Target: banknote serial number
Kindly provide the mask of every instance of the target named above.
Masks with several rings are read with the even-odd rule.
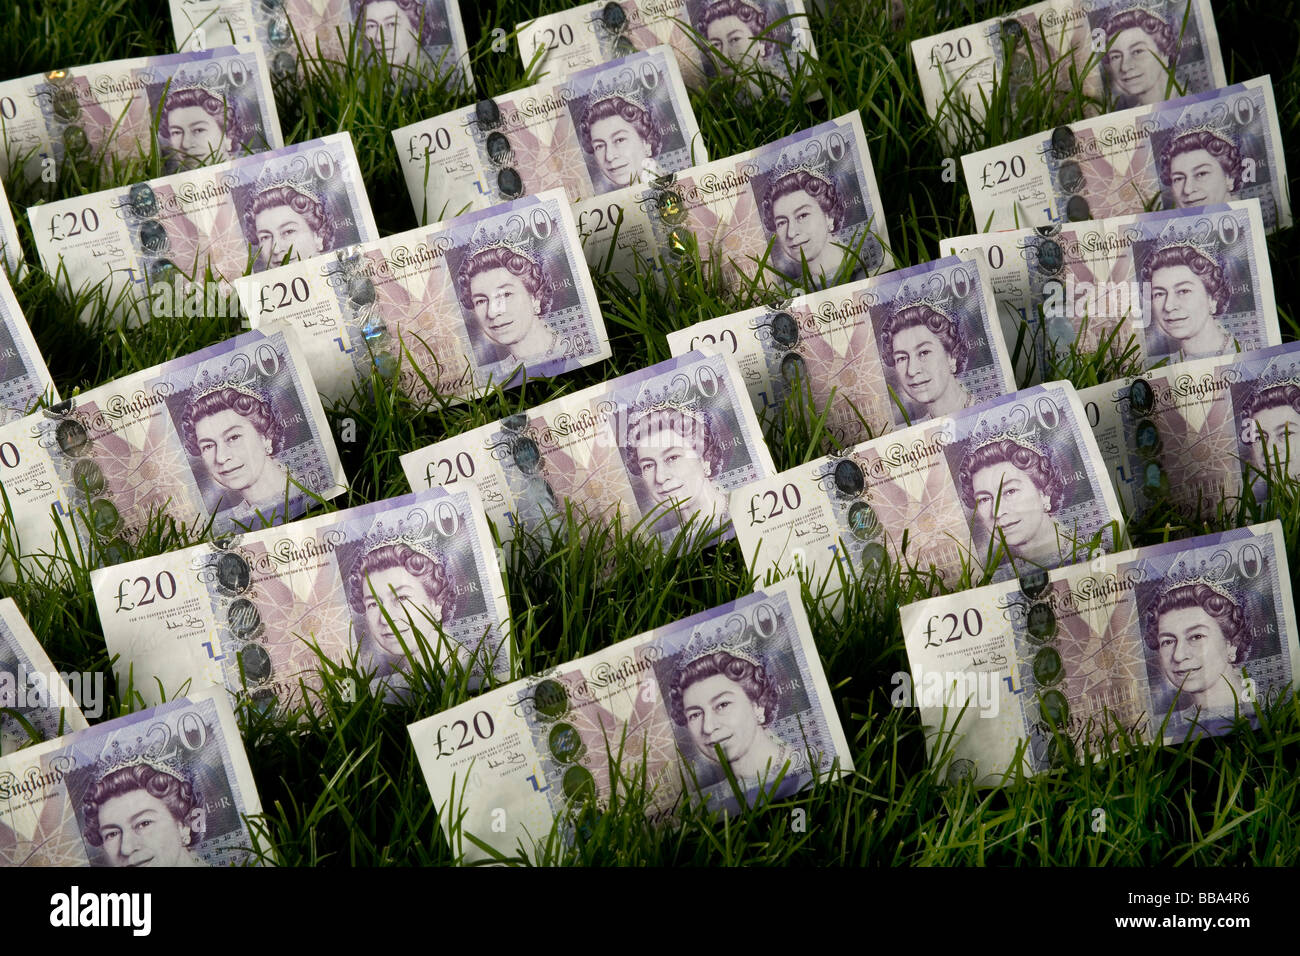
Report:
[[[491,714],[485,711],[477,711],[469,721],[461,720],[439,727],[435,740],[437,748],[436,759],[455,755],[459,751],[471,747],[476,740],[489,740],[495,732],[495,725]],[[444,741],[444,732],[448,734]]]

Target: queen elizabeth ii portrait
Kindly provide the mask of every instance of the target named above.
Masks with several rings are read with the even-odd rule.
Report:
[[[143,759],[103,773],[82,799],[80,810],[82,834],[86,843],[100,850],[111,867],[191,867],[207,865],[194,852],[204,836],[205,817],[202,800],[181,770],[161,761]]]
[[[200,86],[170,88],[163,98],[160,116],[159,135],[170,171],[223,162],[239,157],[246,152],[247,133],[242,129],[240,111],[235,100]]]
[[[1248,461],[1259,474],[1300,481],[1300,373],[1267,375],[1261,378],[1242,403],[1240,415],[1244,425],[1240,433],[1248,450]]]
[[[745,71],[769,55],[769,40],[762,38],[769,29],[767,15],[757,0],[713,0],[706,3],[693,18],[696,30],[704,37],[715,54],[709,62],[718,73],[729,74]]]
[[[1245,698],[1244,667],[1251,655],[1254,638],[1243,604],[1224,583],[1209,577],[1177,579],[1167,584],[1143,619],[1143,639],[1166,683],[1164,696],[1176,700],[1176,709],[1188,720],[1215,715],[1230,715],[1249,706]],[[1164,714],[1154,714],[1158,722]]]
[[[1102,59],[1105,77],[1114,100],[1113,109],[1123,109],[1162,102],[1170,96],[1180,95],[1177,86],[1171,82],[1178,52],[1178,38],[1173,26],[1151,11],[1140,8],[1131,8],[1114,13],[1104,24],[1106,44]]]
[[[1159,155],[1159,168],[1162,184],[1170,193],[1177,209],[1229,202],[1236,197],[1236,191],[1241,182],[1242,164],[1241,151],[1228,134],[1210,127],[1198,127],[1178,131],[1166,142]]]
[[[593,91],[577,121],[577,134],[590,171],[598,174],[591,177],[598,193],[625,187],[640,181],[648,161],[657,157],[663,144],[663,133],[650,105],[640,94],[628,89]]]
[[[792,166],[777,165],[758,197],[760,220],[773,242],[774,267],[792,281],[801,281],[806,272],[815,287],[821,288],[834,283],[850,253],[845,246],[836,241],[836,234],[845,226],[847,207],[835,178],[828,170],[801,163]],[[856,273],[859,265],[854,261],[852,273]]]
[[[694,517],[703,522],[721,524],[728,520],[728,494],[720,483],[725,453],[712,416],[707,410],[664,403],[646,405],[633,409],[629,415],[623,452],[628,471],[644,491],[652,506],[661,512],[667,509],[683,526]]]
[[[1034,567],[1053,568],[1061,563],[1062,555],[1071,553],[1071,540],[1055,518],[1064,501],[1065,481],[1047,449],[1026,436],[1007,431],[971,443],[961,462],[957,476],[961,500],[973,513],[977,535],[976,539],[981,548],[1002,548],[1017,572]]]
[[[309,258],[334,248],[335,229],[324,198],[306,183],[281,182],[261,185],[242,215],[245,237],[257,250],[257,268],[262,269],[276,268],[286,262]]]
[[[178,426],[183,446],[189,455],[201,461],[204,475],[219,498],[213,512],[231,509],[255,510],[274,515],[290,493],[288,471],[278,458],[285,446],[285,430],[268,394],[245,383],[231,380],[193,391],[186,404]]]
[[[456,289],[459,301],[470,318],[469,325],[478,363],[484,365],[506,360],[511,366],[538,364],[562,351],[558,334],[546,320],[554,299],[554,289],[540,258],[527,245],[501,241],[478,247],[463,259],[456,273]]]
[[[788,769],[794,752],[772,729],[781,707],[781,695],[764,662],[741,648],[719,644],[692,655],[689,645],[673,672],[666,699],[673,722],[687,730],[695,754],[683,753],[689,759],[694,758],[696,782],[703,786],[715,782],[724,763],[746,789],[772,783]]]
[[[895,392],[904,405],[911,421],[953,414],[973,404],[973,397],[958,377],[966,370],[968,358],[968,338],[956,319],[931,302],[912,302],[889,313],[880,327],[881,353],[888,371],[892,369]]]
[[[1149,296],[1151,312],[1157,328],[1167,339],[1173,362],[1181,362],[1194,358],[1229,355],[1238,350],[1237,343],[1218,320],[1228,309],[1230,293],[1223,268],[1211,251],[1185,243],[1174,243],[1157,249],[1145,258],[1140,267],[1139,275],[1144,297]]]
[[[355,560],[346,576],[346,592],[349,605],[358,623],[356,628],[360,668],[375,671],[378,678],[388,677],[410,660],[421,661],[421,651],[416,642],[417,631],[429,646],[436,647],[439,640],[438,627],[451,622],[456,602],[454,579],[445,556],[418,540],[394,538],[371,541]],[[463,663],[469,657],[458,643],[452,648]]]

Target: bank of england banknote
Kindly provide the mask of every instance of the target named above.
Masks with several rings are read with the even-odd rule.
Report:
[[[399,388],[419,404],[478,396],[495,387],[518,384],[523,378],[554,375],[607,359],[611,354],[606,330],[567,198],[561,190],[551,190],[411,231],[235,281],[235,286],[254,329],[291,331],[306,356],[318,387],[328,403],[349,399],[358,386],[368,387],[372,371],[395,378]]]
[[[274,75],[287,79],[301,74],[300,58],[343,68],[349,61],[349,53],[363,61],[368,56],[379,57],[390,66],[394,79],[406,88],[428,82],[448,83],[454,88],[469,88],[473,85],[465,33],[457,0],[169,0],[178,50],[202,49],[215,43],[254,42],[261,47]]]
[[[222,162],[284,146],[268,69],[260,51],[251,46],[130,59],[66,69],[0,82],[0,177],[34,180],[62,174],[66,163],[147,162],[155,151],[161,154],[167,172]]]
[[[1068,382],[1053,381],[860,444],[844,453],[822,458],[736,490],[730,498],[735,534],[757,581],[798,573],[809,578],[812,586],[833,593],[885,558],[926,575],[932,571],[950,588],[963,580],[966,570],[976,582],[985,572],[998,581],[1037,568],[1055,568],[1122,545],[1123,525],[1120,510],[1077,394]]]
[[[977,228],[988,231],[1040,226],[1258,198],[1265,227],[1269,232],[1290,226],[1292,217],[1278,115],[1270,79],[1266,76],[1231,86],[1088,119],[961,157]]]
[[[429,489],[412,494],[96,571],[91,581],[110,657],[114,659],[120,687],[130,682],[148,706],[191,689],[223,684],[235,698],[262,708],[302,705],[302,689],[319,690],[322,657],[345,664],[356,654],[359,672],[372,675],[375,692],[404,690],[412,664],[437,660],[450,669],[458,662],[480,682],[484,675],[510,676],[509,613],[497,551],[476,492],[469,485],[459,490]]]
[[[13,599],[5,598],[0,601],[0,756],[10,754],[22,747],[84,729],[89,725],[73,694],[24,619]],[[94,702],[102,707],[102,698]]]
[[[853,446],[870,438],[1015,391],[1016,387],[984,268],[974,257],[950,257],[792,299],[780,308],[757,308],[709,320],[668,334],[669,347],[676,356],[696,348],[727,353],[735,359],[757,412],[782,426],[787,399],[804,384],[819,414],[825,408],[826,451]]]
[[[258,528],[298,517],[315,501],[343,493],[345,479],[329,427],[304,360],[284,335],[265,336],[255,331],[101,386],[0,428],[0,486],[7,497],[6,534],[12,533],[16,552],[23,562],[50,563],[57,570],[68,556],[64,535],[85,566],[120,563],[151,521],[162,514],[194,533],[222,534]],[[10,579],[16,574],[7,554],[0,574]]]
[[[395,130],[392,134],[417,219],[424,224],[550,189],[562,188],[571,201],[599,195],[707,160],[696,121],[672,51],[662,45],[552,81],[479,101],[475,106],[460,109]]]
[[[1232,515],[1244,494],[1263,501],[1269,490],[1269,480],[1300,479],[1300,344],[1290,343],[1266,349],[1191,361],[1149,371],[1138,377],[1104,384],[1079,392],[1100,451],[1130,520],[1141,519],[1159,505],[1171,504],[1189,516],[1213,517],[1223,504]]]
[[[0,264],[11,273],[17,274],[24,257],[18,234],[3,183],[0,180]]]
[[[984,785],[998,785],[1019,771],[1030,775],[1081,760],[1085,751],[1103,756],[1131,742],[1176,744],[1188,737],[1222,734],[1248,723],[1257,727],[1259,711],[1289,695],[1300,659],[1295,609],[1282,526],[1275,522],[1108,555],[1082,565],[914,603],[900,610],[911,671],[912,693],[926,732],[929,752],[951,780],[966,776]]]
[[[967,253],[979,255],[990,272],[1006,341],[1025,341],[1021,382],[1051,375],[1053,365],[1073,347],[1093,355],[1106,343],[1113,357],[1140,368],[1280,344],[1281,336],[1259,201],[1246,201],[998,233],[986,233],[941,240],[942,254]]]
[[[28,211],[43,268],[52,275],[65,267],[72,290],[94,288],[116,315],[132,323],[185,316],[185,304],[196,289],[200,300],[239,312],[230,282],[240,276],[379,237],[349,133],[340,133],[254,156],[123,187],[31,207]]]
[[[779,285],[819,288],[870,276],[894,267],[881,199],[860,116],[856,111],[743,154],[691,168],[647,185],[639,185],[578,202],[575,215],[592,271],[611,273],[633,286],[639,273],[651,271],[664,283],[664,262],[675,262],[696,244],[702,261],[716,258],[725,280],[732,285],[760,278]]]
[[[168,0],[173,30],[177,49],[183,51],[199,51],[227,44],[252,44],[257,41],[252,2],[248,0]],[[279,3],[273,0],[266,6],[279,7]]]
[[[513,538],[516,524],[533,533],[561,525],[569,504],[580,517],[609,522],[618,514],[624,523],[668,543],[688,526],[696,533],[720,527],[722,541],[731,537],[727,500],[730,490],[773,474],[775,470],[742,378],[730,357],[693,352],[598,385],[403,455],[400,462],[412,489],[472,483],[479,491],[487,512],[503,539]]]
[[[0,271],[0,425],[15,421],[30,412],[43,396],[52,403],[58,401],[58,394],[45,363],[6,276]]]
[[[1013,102],[1024,89],[1078,91],[1102,112],[1153,104],[1174,97],[1217,89],[1228,84],[1209,0],[1157,0],[1137,6],[1129,0],[1047,0],[1013,12],[914,41],[912,47],[928,114],[948,127],[981,124],[999,81],[1007,81]]]
[[[525,67],[536,62],[547,75],[561,76],[664,43],[672,48],[687,88],[702,89],[711,77],[764,72],[786,81],[805,59],[816,56],[804,0],[599,0],[518,24],[517,33],[519,52]]]
[[[90,727],[0,759],[0,866],[180,867],[255,864],[263,860],[254,850],[248,818],[261,815],[261,805],[240,734],[224,691],[209,690]]]
[[[461,861],[500,857],[535,859],[537,845],[556,829],[566,839],[585,807],[607,808],[617,780],[645,772],[646,813],[653,821],[667,820],[685,800],[733,812],[740,806],[723,767],[729,768],[748,801],[761,793],[780,796],[796,793],[818,776],[852,771],[852,760],[795,582],[785,582],[616,644],[600,652],[502,687],[410,726],[411,738],[446,837]]]

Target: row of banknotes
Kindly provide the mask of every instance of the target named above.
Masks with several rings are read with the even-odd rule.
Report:
[[[469,669],[475,679],[510,673],[499,547],[544,545],[569,517],[622,521],[668,545],[684,533],[736,537],[754,575],[804,573],[826,597],[888,560],[952,586],[967,580],[1001,580],[1086,559],[1122,545],[1124,523],[1170,503],[1191,513],[1266,497],[1270,481],[1300,476],[1296,344],[1163,367],[1080,392],[1056,381],[984,400],[860,442],[777,474],[740,364],[724,351],[695,351],[412,452],[400,461],[415,496],[294,521],[312,504],[341,494],[345,481],[299,354],[283,336],[252,334],[131,377],[0,428],[0,458],[19,565],[32,570],[75,558],[96,568],[92,581],[110,651],[145,700],[177,694],[188,681],[225,683],[231,691],[271,703],[293,693],[315,658],[294,638],[310,632],[331,660],[356,650],[382,670],[404,654],[401,636],[436,622],[450,642],[438,659]],[[410,620],[365,589],[373,554],[406,556],[429,575],[423,585],[438,613]],[[129,562],[143,529],[160,514],[211,536],[186,550]]]
[[[629,153],[584,153],[590,115],[609,102],[630,102],[602,85],[624,81],[665,90],[675,87],[676,68],[659,49],[570,80],[564,91],[534,89],[394,132],[420,216],[456,203],[474,213],[562,189],[589,268],[634,283],[640,274],[667,283],[674,264],[694,248],[729,285],[755,276],[787,291],[842,284],[894,268],[878,187],[858,114],[854,112],[738,156],[693,167],[685,142],[696,133],[688,101],[681,95],[666,130],[684,131],[669,171],[660,142],[654,182],[637,183]],[[96,288],[115,313],[142,322],[157,308],[157,287],[212,279],[226,297],[237,279],[344,249],[348,258],[381,247],[348,134],[337,135],[126,187],[33,207],[28,213],[41,262],[53,274],[62,264],[74,288]],[[1007,204],[988,207],[1004,228],[1028,219],[1013,250],[1003,233],[948,240],[940,251],[981,248],[996,272],[995,289],[1010,290],[999,303],[1035,332],[1015,363],[1024,383],[1041,376],[1050,348],[1068,344],[1071,320],[1038,322],[1032,302],[1075,291],[1065,279],[1096,285],[1103,272],[1112,291],[1142,266],[1125,244],[1170,243],[1186,225],[1180,212],[1256,199],[1259,213],[1236,212],[1237,225],[1188,237],[1241,274],[1220,311],[1241,313],[1252,293],[1257,303],[1270,299],[1258,266],[1236,261],[1260,257],[1261,234],[1288,225],[1291,216],[1271,87],[1265,79],[1164,105],[1166,110],[1192,118],[1207,113],[1252,118],[1247,154],[1205,129],[1171,126],[1159,151],[1169,182],[1211,179],[1231,168],[1221,190],[1202,184],[1159,200],[1160,191],[1109,189],[1103,198],[1115,214],[1102,218],[1100,201],[1067,216],[1051,212],[1077,199],[1036,190],[1006,193]],[[1053,172],[1055,186],[1085,189],[1099,163],[1132,186],[1132,170],[1150,161],[1152,150],[1139,136],[1129,136],[1126,156],[1066,161]],[[588,325],[585,336],[536,332],[526,351],[599,355],[601,337]],[[506,240],[533,257],[556,236],[557,215],[538,212],[522,234],[515,226]],[[1022,154],[985,163],[991,177],[1034,178],[1030,166],[1046,154],[1027,147]],[[1201,354],[1172,333],[1142,345],[1143,361]],[[271,301],[302,305],[302,296],[262,296],[268,285],[245,281],[239,297],[250,317]],[[1089,308],[1092,342],[1115,324],[1114,296]],[[341,281],[348,271],[329,265],[311,271],[293,264],[303,282]],[[386,241],[391,251],[430,245],[418,229]],[[453,215],[447,228],[487,228],[491,214],[476,220]],[[471,365],[511,353],[497,340]],[[1047,201],[1036,218],[1018,213],[1029,198]],[[1047,138],[1074,141],[1085,133],[1063,127]],[[1206,167],[1179,180],[1181,163]],[[1164,206],[1166,220],[1146,212],[1150,205]],[[975,205],[995,201],[974,189]],[[1245,349],[1255,344],[1244,325],[1241,330]],[[1072,297],[1063,312],[1078,314]],[[964,158],[969,174],[978,156]]]
[[[391,0],[363,3],[345,0],[293,0],[268,3],[243,0],[171,0],[179,53],[60,69],[0,83],[0,178],[20,168],[30,181],[71,159],[95,162],[141,160],[160,152],[168,169],[220,162],[284,145],[270,77],[294,73],[300,52],[317,59],[341,61],[356,36],[402,70],[431,79],[453,73],[472,86],[463,27],[455,0]],[[659,71],[670,102],[641,89],[652,127],[661,125],[665,105],[676,118],[683,109],[682,77],[697,88],[706,74],[733,71],[753,62],[766,73],[787,76],[803,55],[814,55],[801,0],[712,0],[688,3],[628,0],[624,3],[590,4],[519,26],[517,38],[526,59],[545,52],[552,83],[656,47],[675,66],[670,77]],[[678,130],[689,149],[696,130]]]
[[[713,76],[765,74],[787,85],[805,57],[816,57],[803,1],[795,0],[599,0],[518,24],[512,34],[524,65],[556,78],[657,46],[669,46],[690,88],[699,89]],[[200,50],[228,43],[257,43],[275,75],[291,76],[301,69],[301,61],[345,63],[350,52],[380,56],[406,84],[452,81],[458,89],[474,87],[465,31],[457,0],[169,0],[177,50]],[[505,35],[503,30],[493,35],[494,51]]]
[[[302,73],[306,63],[345,65],[351,52],[357,60],[376,56],[388,65],[394,76],[405,87],[434,83],[460,90],[474,87],[466,36],[457,0],[169,0],[172,24],[178,51],[198,51],[231,43],[256,45],[277,77],[291,78]]]
[[[991,783],[1065,764],[1082,751],[1120,750],[1125,740],[1174,742],[1256,721],[1261,706],[1284,694],[1300,654],[1282,530],[1278,524],[1118,552],[1122,520],[1085,423],[1098,416],[1098,434],[1135,434],[1129,456],[1164,468],[1188,418],[1249,422],[1288,435],[1300,425],[1300,353],[1293,345],[1174,374],[1167,386],[1158,371],[1110,387],[1087,401],[1064,383],[1044,384],[938,423],[931,433],[897,434],[771,478],[737,485],[731,496],[736,531],[759,586],[753,595],[497,689],[410,727],[414,745],[451,846],[466,858],[509,856],[542,843],[556,826],[570,835],[590,799],[609,801],[623,773],[619,759],[644,763],[652,819],[671,815],[684,798],[727,810],[758,792],[788,793],[853,767],[800,600],[801,577],[818,593],[888,560],[955,575],[983,562],[995,583],[901,608],[913,693],[948,774]],[[261,707],[316,687],[321,657],[361,663],[374,691],[403,687],[407,660],[437,655],[441,667],[476,669],[475,677],[510,675],[505,593],[476,489],[494,485],[447,463],[447,487],[99,570],[92,581],[117,679],[167,710],[198,706],[195,700],[161,703],[177,690],[224,686],[199,717],[148,711],[0,759],[0,822],[14,833],[12,862],[126,863],[165,851],[157,844],[123,847],[93,831],[99,795],[124,797],[106,812],[170,809],[126,793],[157,772],[208,793],[227,793],[243,762],[236,737],[211,710],[229,710],[227,694]],[[9,650],[0,699],[25,720],[8,727],[11,739],[79,729],[53,671],[18,619],[4,612]],[[247,831],[220,829],[211,844],[200,842],[172,862],[241,862],[229,840]],[[181,833],[201,835],[193,800],[170,807]],[[149,757],[113,746],[148,722]],[[256,793],[241,787],[226,805],[255,814]],[[687,449],[692,428],[680,417],[666,448]],[[512,469],[536,460],[526,437],[514,443]],[[656,454],[643,425],[630,425],[644,459]],[[1274,466],[1291,467],[1289,439],[1274,445]],[[224,768],[222,779],[200,781],[195,761]],[[690,411],[689,402],[657,404],[654,415]],[[715,368],[708,356],[691,355],[696,371]],[[705,488],[678,489],[705,507]],[[1144,449],[1143,428],[1154,429],[1155,449]]]
[[[634,284],[639,270],[649,266],[656,282],[667,282],[673,264],[693,246],[703,259],[719,258],[721,278],[735,286],[753,276],[779,289],[820,288],[893,269],[880,195],[859,114],[855,112],[728,159],[693,167],[683,152],[681,173],[593,196],[596,180],[578,158],[581,136],[567,120],[553,119],[532,142],[537,155],[551,156],[522,177],[527,186],[501,193],[485,165],[499,128],[484,134],[469,117],[461,124],[395,134],[401,142],[450,142],[449,128],[471,131],[483,162],[465,160],[461,176],[438,176],[440,195],[480,195],[467,212],[380,241],[349,134],[343,133],[127,186],[31,207],[29,217],[39,258],[49,274],[66,273],[68,284],[130,323],[143,323],[155,315],[174,317],[194,287],[203,303],[215,292],[225,304],[235,292],[253,324],[274,309],[316,307],[324,285],[349,285],[350,278],[387,279],[353,265],[359,257],[406,283],[441,272],[443,261],[459,269],[459,257],[441,255],[450,243],[491,244],[493,229],[503,246],[558,272],[547,284],[557,292],[561,312],[589,290],[588,268]],[[585,339],[561,320],[560,340],[529,339],[515,357],[540,351],[589,357],[601,352],[601,331],[584,324]],[[394,312],[377,287],[377,297],[338,308]],[[657,51],[630,58],[652,70],[673,70]],[[418,145],[419,187],[430,168],[425,146]],[[509,357],[510,335],[493,336],[501,361]],[[498,100],[468,112],[490,112],[505,124]],[[417,208],[450,202],[416,193]],[[682,118],[693,131],[694,121],[684,96]],[[274,290],[297,282],[297,296]]]
[[[320,401],[345,399],[387,373],[417,402],[449,395],[468,398],[527,371],[551,374],[608,357],[608,341],[562,195],[546,194],[320,259],[237,282],[258,328],[253,333],[55,403],[52,385],[12,295],[0,287],[10,359],[0,389],[11,423],[3,460],[21,555],[50,556],[62,516],[94,516],[75,537],[83,544],[123,554],[151,508],[167,500],[172,517],[189,527],[228,531],[302,514],[311,501],[334,497],[345,484]],[[1126,312],[1108,316],[1116,331],[1144,342],[1142,368],[1182,370],[1195,359],[1239,365],[1281,343],[1256,202],[1095,223],[1094,238],[1067,242],[1064,233],[1009,235],[979,249],[700,323],[669,335],[669,346],[684,364],[697,347],[721,354],[689,373],[661,365],[590,388],[496,426],[484,426],[403,460],[413,488],[428,487],[430,473],[478,474],[490,517],[499,522],[557,510],[556,502],[584,488],[600,513],[618,501],[640,520],[662,501],[681,497],[674,482],[645,481],[657,463],[637,462],[631,435],[695,428],[710,451],[709,478],[747,481],[771,472],[758,418],[779,419],[794,396],[806,394],[823,417],[827,452],[958,416],[1017,390],[1007,315],[1017,310],[1050,314],[1044,271],[1092,254],[1075,246],[1100,245],[1100,263],[1082,263],[1079,272],[1111,291],[1099,273],[1138,289]],[[223,444],[195,431],[201,412],[224,401],[257,426],[256,458],[233,464]],[[1058,342],[1085,335],[1092,314],[1086,302],[1051,319]],[[1082,430],[1100,421],[1094,414],[1085,423],[1059,395],[1050,401]],[[725,495],[708,495],[710,513],[726,513]],[[24,418],[35,400],[48,392],[51,406]],[[693,411],[656,410],[665,401]],[[314,155],[332,163],[324,145]]]

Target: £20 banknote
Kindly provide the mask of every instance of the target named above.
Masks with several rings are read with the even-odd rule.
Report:
[[[1001,580],[1037,568],[1055,568],[1119,546],[1124,532],[1120,510],[1075,390],[1067,381],[1037,386],[865,442],[842,453],[822,458],[736,490],[730,500],[736,536],[756,580],[798,573],[831,594],[843,583],[871,577],[871,569],[887,559],[956,587],[965,577]]]
[[[859,279],[894,268],[880,195],[859,115],[856,111],[745,153],[699,166],[641,185],[578,202],[576,216],[588,261],[594,271],[609,273],[635,287],[639,273],[648,273],[661,283],[666,282],[665,265],[681,260],[694,247],[707,268],[716,260],[724,282],[732,285],[753,282],[811,289]]]
[[[518,48],[525,67],[539,59],[541,70],[560,76],[663,43],[672,47],[687,88],[703,89],[710,77],[740,74],[751,79],[759,71],[786,83],[805,57],[816,57],[803,0],[598,0],[519,24],[517,31]]]
[[[96,571],[91,581],[110,656],[115,658],[120,687],[130,683],[148,705],[187,689],[219,685],[259,708],[302,705],[302,689],[318,690],[324,660],[347,665],[355,654],[359,673],[372,676],[372,690],[402,692],[414,662],[470,670],[477,684],[485,675],[509,676],[508,607],[497,552],[476,492],[468,486],[458,490],[433,489]]]
[[[1102,556],[1084,564],[923,601],[901,608],[902,627],[911,669],[912,690],[932,757],[952,779],[966,776],[986,785],[1000,784],[1020,771],[1030,775],[1083,760],[1083,754],[1106,755],[1123,741],[1176,743],[1188,737],[1223,734],[1244,722],[1258,726],[1258,712],[1289,694],[1300,660],[1295,610],[1282,527],[1274,522]]]
[[[783,422],[786,402],[803,382],[817,412],[827,410],[823,423],[830,443],[845,448],[890,431],[1012,392],[1016,388],[983,266],[973,258],[950,257],[795,298],[780,308],[757,308],[709,320],[667,335],[674,355],[696,348],[733,355],[758,413]]]
[[[224,692],[209,690],[99,724],[0,759],[0,866],[180,867],[257,864],[264,858],[254,851],[250,818],[261,814],[260,802],[235,719]]]
[[[1262,219],[1257,199],[1224,204],[945,239],[939,245],[944,253],[976,253],[989,268],[1006,341],[1023,343],[1017,370],[1022,382],[1052,375],[1059,361],[1067,360],[1071,349],[1094,355],[1105,343],[1111,359],[1140,368],[1280,344],[1281,336]]]
[[[578,516],[608,522],[616,516],[667,543],[688,527],[698,532],[716,527],[724,539],[731,537],[727,500],[730,490],[775,472],[741,376],[729,357],[691,352],[447,439],[402,456],[401,465],[413,489],[470,482],[478,488],[488,515],[504,539],[513,536],[516,525],[535,533],[562,523],[570,504]]]
[[[66,69],[0,82],[0,175],[7,178],[20,170],[32,182],[52,171],[59,175],[68,162],[98,164],[113,161],[147,163],[155,150],[161,154],[166,172],[221,162],[284,146],[272,86],[265,62],[257,48],[246,46],[132,59]]]
[[[796,584],[784,582],[498,689],[410,726],[411,739],[451,849],[463,861],[522,854],[532,860],[553,831],[570,838],[585,809],[608,807],[620,777],[645,772],[646,813],[655,822],[668,818],[683,798],[728,811],[739,809],[729,772],[746,801],[761,793],[780,798],[810,785],[815,778],[852,771],[852,761]]]
[[[1227,82],[1210,0],[1152,0],[1137,7],[1128,0],[1046,0],[1013,12],[914,41],[912,48],[928,113],[952,133],[985,124],[985,105],[996,98],[998,83],[1006,83],[1013,104],[1028,89],[1081,94],[1090,111],[1105,112],[1152,104],[1173,97],[1217,89]]]
[[[653,176],[685,168],[707,158],[675,58],[667,47],[656,47],[552,81],[480,101],[473,107],[463,108],[395,130],[392,134],[417,218],[426,223],[558,187],[573,201],[619,189]]]
[[[605,325],[580,246],[568,199],[556,189],[366,244],[237,280],[235,286],[253,327],[265,331],[284,330],[294,335],[307,357],[317,386],[329,402],[350,398],[358,386],[368,387],[373,371],[395,379],[402,392],[420,404],[474,396],[533,377],[558,374],[606,359],[611,355]]]
[[[986,232],[1143,213],[1155,209],[1182,209],[1257,197],[1265,228],[1270,232],[1291,225],[1291,211],[1278,114],[1268,76],[1231,86],[1088,119],[961,157],[977,227]]]
[[[213,300],[212,286],[220,290],[223,302],[234,297],[230,282],[246,273],[375,239],[378,234],[349,134],[342,133],[246,158],[123,187],[31,207],[28,211],[42,265],[52,276],[65,267],[72,290],[91,289],[101,295],[113,313],[132,322],[183,316],[192,289],[200,289],[202,302]]]
[[[1151,370],[1139,376],[1084,389],[1080,394],[1106,467],[1130,517],[1137,520],[1161,506],[1170,506],[1191,518],[1216,516],[1222,507],[1235,511],[1243,495],[1263,502],[1273,483],[1300,479],[1300,345],[1291,343],[1266,349],[1195,360]]]
[[[283,335],[266,336],[253,332],[89,390],[65,402],[0,427],[0,484],[6,496],[15,549],[12,557],[39,563],[57,554],[57,566],[69,558],[63,543],[69,523],[89,565],[120,563],[151,524],[164,515],[194,533],[223,534],[282,522],[302,515],[315,500],[333,498],[344,491],[344,476],[329,426],[302,357]],[[2,572],[11,577],[16,571],[7,559]]]

